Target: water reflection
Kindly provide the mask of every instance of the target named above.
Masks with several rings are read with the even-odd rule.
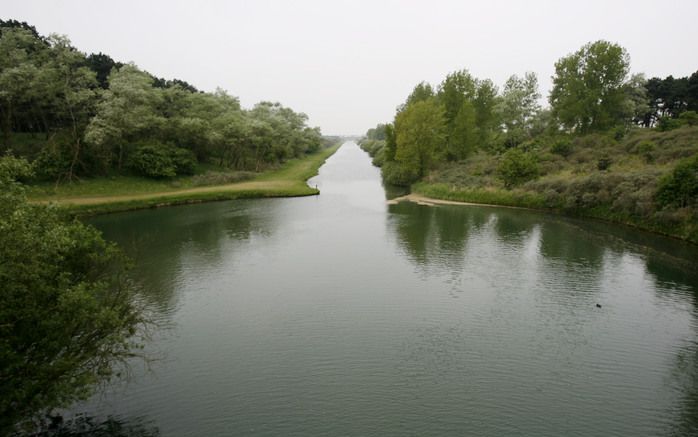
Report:
[[[177,287],[189,272],[204,272],[216,269],[224,258],[239,250],[244,250],[245,242],[257,237],[266,238],[275,231],[277,218],[274,204],[264,199],[194,205],[101,216],[92,219],[91,223],[100,229],[106,239],[118,242],[131,258],[138,261],[134,266],[132,275],[146,300],[165,316],[170,315],[177,307]]]
[[[401,203],[389,207],[388,227],[406,259],[429,275],[439,275],[445,283],[466,283],[477,289],[477,279],[487,277],[495,298],[497,319],[487,324],[489,331],[496,330],[501,318],[515,322],[504,325],[520,330],[521,323],[532,325],[542,340],[524,340],[537,355],[554,362],[563,358],[568,364],[555,370],[572,384],[576,376],[577,363],[598,359],[620,362],[628,372],[661,368],[662,360],[657,351],[662,348],[674,356],[674,369],[670,383],[681,396],[667,414],[673,418],[655,426],[677,436],[693,436],[698,432],[698,339],[698,251],[696,247],[661,237],[595,222],[585,222],[520,210],[448,206],[426,206],[409,203]],[[663,381],[660,373],[635,381],[622,382],[618,375],[608,381],[609,385],[618,384],[620,390],[632,391],[653,379]],[[441,340],[428,342],[442,346],[448,337],[461,329],[449,329]],[[532,322],[522,322],[516,308],[524,308],[524,315]],[[405,366],[429,361],[412,357]],[[460,338],[456,344],[468,343],[468,338]],[[678,341],[685,344],[677,349],[673,345]],[[609,376],[617,372],[608,367]],[[652,398],[647,398],[648,407],[652,405]],[[484,268],[480,259],[488,259]],[[475,332],[471,325],[466,332]],[[585,391],[578,387],[580,397]]]
[[[676,406],[678,419],[672,427],[672,435],[679,436],[694,436],[698,430],[698,343],[694,341],[688,345],[680,349],[676,357],[676,362],[674,374],[674,380],[682,397]]]

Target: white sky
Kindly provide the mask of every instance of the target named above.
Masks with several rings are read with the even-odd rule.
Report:
[[[66,34],[77,48],[86,53],[103,51],[119,61],[133,63],[159,77],[183,79],[208,92],[219,86],[240,99],[244,108],[262,100],[274,100],[309,115],[312,126],[320,126],[324,134],[361,134],[377,123],[391,121],[396,106],[402,103],[416,83],[425,80],[436,85],[451,71],[466,68],[479,78],[490,78],[500,87],[509,75],[532,71],[538,74],[542,94],[547,97],[556,60],[590,41],[605,39],[621,44],[630,52],[633,72],[644,72],[649,76],[687,76],[698,69],[698,0],[650,1],[587,0],[471,1],[323,0],[192,1],[0,0],[0,18],[26,21],[43,34],[55,33]]]

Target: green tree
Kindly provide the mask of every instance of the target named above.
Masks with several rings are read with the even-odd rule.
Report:
[[[476,111],[476,122],[478,129],[478,140],[480,147],[486,148],[490,146],[494,135],[498,130],[499,123],[496,112],[496,107],[499,101],[498,90],[491,80],[487,79],[478,81],[476,96],[473,103]]]
[[[538,91],[538,81],[535,73],[528,72],[523,78],[513,75],[507,80],[496,108],[497,114],[501,122],[504,129],[504,142],[506,147],[514,147],[526,139],[531,136],[532,124],[535,116],[541,108],[538,102],[540,95]]]
[[[476,99],[477,82],[467,70],[460,70],[447,75],[440,85],[438,91],[438,99],[444,108],[444,114],[449,128],[453,128],[453,123],[463,106],[463,102],[467,100],[472,102]]]
[[[152,87],[152,77],[132,64],[128,64],[119,69],[112,72],[109,77],[109,89],[104,92],[103,97],[97,108],[97,113],[90,123],[86,130],[85,139],[92,147],[92,152],[102,164],[104,170],[115,162],[117,168],[121,169],[122,165],[125,160],[126,146],[144,139],[156,137],[161,133],[166,121],[159,110],[163,99],[161,91]]]
[[[384,157],[386,161],[394,161],[396,153],[397,147],[395,135],[395,129],[393,124],[389,123],[385,125],[385,138]]]
[[[434,96],[434,91],[432,87],[429,83],[423,81],[416,85],[411,93],[408,97],[405,103],[401,108],[405,108],[410,105],[417,102],[428,100]],[[403,109],[398,109],[399,112]]]
[[[586,45],[576,52],[560,59],[555,65],[555,74],[553,78],[553,87],[549,99],[553,114],[568,129],[584,133],[609,129],[619,124],[626,123],[632,114],[628,112],[626,85],[628,78],[630,61],[628,53],[619,45],[601,40]]]
[[[40,70],[37,79],[45,88],[43,95],[43,100],[49,102],[52,114],[62,126],[66,127],[68,141],[67,148],[69,166],[64,171],[63,175],[69,180],[73,179],[82,156],[83,152],[82,142],[85,129],[89,122],[95,108],[98,95],[96,91],[97,83],[94,72],[85,66],[85,58],[83,54],[73,48],[67,38],[52,34],[48,39],[51,48],[48,52],[50,56],[50,62],[46,63]]]
[[[96,73],[96,78],[101,88],[106,89],[109,87],[108,78],[114,68],[120,68],[125,64],[114,61],[109,55],[101,53],[95,54],[93,53],[86,57],[87,66]]]
[[[476,149],[478,140],[477,115],[473,104],[468,100],[464,100],[452,124],[448,133],[447,150],[448,158],[454,160],[461,160],[465,158]]]
[[[397,115],[395,122],[396,153],[395,158],[400,167],[402,173],[407,178],[407,182],[411,182],[420,178],[438,162],[443,159],[445,151],[443,145],[446,133],[446,125],[443,107],[434,99],[430,99],[409,105],[405,110]]]
[[[115,376],[119,368],[116,364],[132,357],[138,342],[139,327],[143,326],[143,313],[137,308],[124,274],[125,259],[115,245],[105,242],[97,230],[79,222],[63,220],[56,209],[48,206],[27,203],[17,178],[30,176],[27,161],[9,157],[0,158],[0,304],[0,434],[4,434],[23,421],[50,409],[67,405],[90,394],[97,383]]]
[[[444,115],[447,128],[445,143],[448,159],[453,160],[463,159],[474,147],[477,140],[477,115],[473,103],[476,97],[477,82],[466,69],[448,74],[439,86],[437,97],[439,103],[444,107]]]
[[[36,57],[37,52],[47,50],[44,42],[36,38],[31,31],[19,28],[0,28],[0,113],[1,119],[0,124],[3,134],[3,141],[5,148],[9,148],[11,136],[17,114],[32,101],[35,96],[36,91],[34,87],[39,70]]]

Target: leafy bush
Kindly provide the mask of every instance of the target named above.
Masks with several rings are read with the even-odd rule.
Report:
[[[108,380],[118,372],[120,364],[131,358],[139,341],[133,337],[143,325],[143,315],[137,307],[125,275],[126,258],[115,245],[104,241],[97,230],[78,221],[65,221],[57,208],[27,202],[17,178],[29,176],[30,167],[25,161],[4,156],[0,161],[0,278],[2,285],[0,300],[0,435],[8,435],[16,425],[41,413],[89,396],[96,383]]]
[[[194,173],[196,164],[196,159],[193,153],[186,149],[168,146],[158,143],[138,146],[129,156],[129,167],[140,175],[152,178],[170,178],[180,174],[185,174],[190,175]]]
[[[695,111],[684,111],[679,117],[679,118],[683,124],[691,126],[695,126],[698,125],[698,113]]]
[[[181,148],[173,148],[172,153],[172,159],[175,169],[177,175],[191,175],[195,174],[197,161],[195,154],[191,151],[187,149]]]
[[[554,154],[560,155],[561,156],[566,157],[570,155],[572,151],[572,144],[568,139],[563,139],[557,141],[552,145],[550,150]]]
[[[657,200],[660,206],[666,207],[667,206],[684,207],[698,204],[698,154],[691,158],[683,160],[677,164],[673,171],[662,179],[659,185],[656,195]]]
[[[646,140],[639,143],[636,147],[636,153],[642,157],[646,163],[650,163],[654,162],[655,158],[654,154],[657,147],[655,143],[651,141]]]
[[[673,117],[667,116],[660,119],[657,124],[657,130],[661,132],[671,131],[672,130],[677,129],[683,126],[698,126],[698,113],[695,111],[685,111],[677,117]]]
[[[386,161],[382,168],[382,174],[385,181],[390,184],[400,186],[408,186],[419,179],[418,171],[412,166],[404,166],[395,161]]]
[[[498,173],[506,188],[511,188],[525,182],[536,178],[539,173],[538,167],[535,159],[532,154],[524,152],[517,148],[508,150],[503,156],[498,167]]]

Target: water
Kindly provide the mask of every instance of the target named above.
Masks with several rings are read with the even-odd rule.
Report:
[[[73,409],[90,415],[146,424],[166,436],[237,435],[460,436],[464,435],[605,436],[696,435],[698,428],[698,278],[696,248],[625,228],[514,209],[460,206],[387,205],[378,170],[354,143],[346,143],[309,183],[319,185],[322,195],[308,198],[243,200],[107,215],[92,220],[108,238],[119,242],[137,262],[133,277],[144,287],[143,295],[164,325],[146,350],[159,358],[148,371],[136,362],[131,380]]]

